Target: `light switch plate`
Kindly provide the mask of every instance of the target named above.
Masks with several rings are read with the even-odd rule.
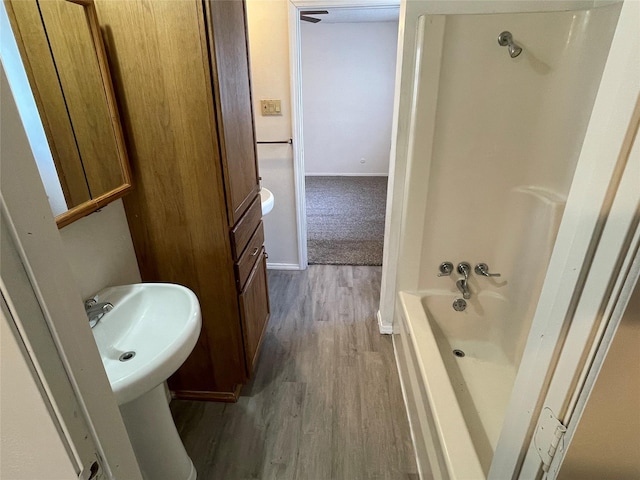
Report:
[[[261,112],[262,116],[282,116],[281,107],[281,100],[261,100]]]

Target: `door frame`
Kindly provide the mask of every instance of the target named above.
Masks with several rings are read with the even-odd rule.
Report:
[[[301,38],[300,22],[299,15],[301,10],[310,8],[317,9],[335,8],[356,9],[371,9],[395,7],[400,7],[400,0],[289,0],[288,18],[289,24],[289,47],[292,133],[293,145],[293,161],[296,214],[296,224],[298,243],[298,260],[300,270],[305,270],[308,266],[307,233],[305,183],[303,120],[302,69]],[[390,212],[389,205],[392,197],[391,184],[390,180],[387,196],[387,216]],[[387,226],[385,221],[385,233],[384,248],[385,254],[387,249]],[[392,177],[393,167],[390,162],[389,169],[389,179]],[[385,262],[383,257],[383,272]]]

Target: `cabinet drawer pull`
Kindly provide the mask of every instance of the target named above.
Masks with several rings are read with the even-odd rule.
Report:
[[[260,249],[260,247],[255,247],[255,248],[251,254],[252,258],[254,256],[256,256]]]

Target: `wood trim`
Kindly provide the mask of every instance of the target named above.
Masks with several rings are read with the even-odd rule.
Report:
[[[242,384],[237,384],[232,392],[202,391],[180,390],[171,390],[171,395],[172,399],[184,400],[207,401],[213,401],[230,403],[234,403],[238,401],[242,387]]]
[[[101,32],[95,4],[93,0],[65,0],[84,6],[87,21],[92,37],[94,49],[96,53],[102,79],[104,93],[111,120],[111,124],[118,153],[118,160],[122,176],[123,185],[132,185],[132,174],[121,121],[121,117],[118,108],[112,79],[105,47]]]
[[[90,200],[59,215],[55,218],[57,226],[60,229],[102,208],[112,202],[122,197],[132,190],[132,184],[125,184],[95,199]]]

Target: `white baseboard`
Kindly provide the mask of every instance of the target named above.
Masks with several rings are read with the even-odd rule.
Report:
[[[267,269],[278,270],[303,270],[300,266],[299,264],[281,263],[277,263],[267,262]]]
[[[376,314],[377,320],[378,320],[379,332],[382,334],[392,334],[393,332],[393,326],[391,325],[387,325],[383,324],[381,314],[379,309]]]
[[[388,177],[388,172],[380,173],[306,173],[305,171],[305,176],[335,176],[339,177],[344,176],[349,177],[356,176],[369,176],[384,177]]]

